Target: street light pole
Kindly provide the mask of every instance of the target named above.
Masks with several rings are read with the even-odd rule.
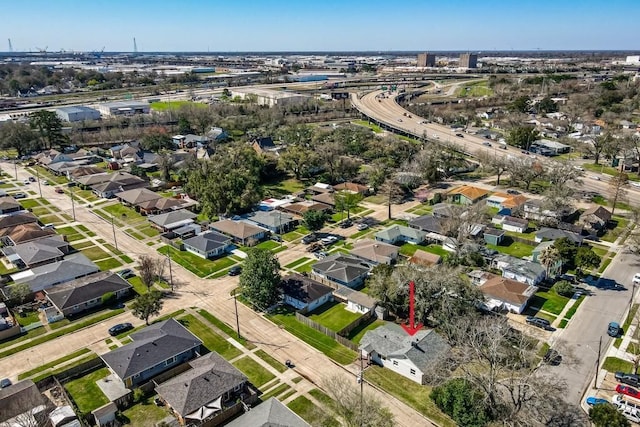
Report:
[[[73,220],[76,221],[75,206],[74,187],[76,186],[72,186],[70,191],[71,195],[72,209]]]
[[[35,169],[36,171],[36,175],[39,191],[40,198],[42,198],[41,183],[40,181],[39,170],[38,166],[36,165]]]
[[[113,234],[114,242],[116,250],[118,250],[118,246],[117,241],[115,227],[114,222],[114,218],[112,214],[111,219],[112,230]]]
[[[237,336],[239,340],[241,337],[240,330],[239,319],[237,303],[237,299],[235,289],[233,292],[235,311],[236,320],[237,332]]]

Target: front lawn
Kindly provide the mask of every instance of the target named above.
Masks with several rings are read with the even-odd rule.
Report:
[[[200,277],[205,277],[236,264],[235,261],[231,259],[227,256],[213,260],[204,259],[190,252],[184,251],[180,251],[170,246],[166,245],[158,249],[158,252],[164,255],[170,254],[171,259],[193,273]]]
[[[275,375],[270,372],[248,356],[246,356],[232,363],[234,366],[246,375],[251,383],[258,388],[275,378]]]
[[[365,379],[381,388],[413,408],[428,418],[431,419],[441,426],[448,426],[455,427],[456,424],[445,414],[441,412],[429,396],[431,391],[432,387],[419,384],[390,370],[374,365],[372,365],[365,370]]]
[[[289,269],[293,269],[298,266],[305,263],[306,262],[311,260],[311,258],[307,257],[302,257],[297,260],[290,263],[284,266],[284,268]]]
[[[142,295],[148,293],[149,290],[147,286],[142,283],[142,281],[139,276],[135,276],[128,279],[127,280],[132,286],[134,290],[138,295]]]
[[[101,261],[97,261],[96,264],[100,269],[104,271],[113,269],[122,266],[121,262],[113,258],[108,258]]]
[[[290,409],[310,424],[313,425],[324,425],[324,423],[320,424],[323,420],[323,411],[307,398],[304,396],[300,396],[290,402],[287,406]]]
[[[536,307],[542,310],[556,315],[560,314],[569,300],[569,298],[557,294],[554,290],[546,291],[540,291],[536,293],[529,303],[531,307]]]
[[[263,350],[259,349],[259,350],[255,351],[255,354],[279,372],[285,372],[288,368]]]
[[[107,398],[96,384],[97,381],[106,377],[110,374],[109,369],[105,367],[79,378],[66,383],[64,387],[72,398],[82,413],[87,414],[109,402]]]
[[[532,254],[534,247],[526,244],[514,241],[510,236],[505,236],[503,243],[504,244],[498,245],[487,244],[486,247],[497,251],[517,258],[521,258]]]
[[[109,258],[109,254],[100,248],[96,246],[91,247],[87,248],[81,250],[82,253],[88,258],[93,261],[97,261],[97,260]]]
[[[319,307],[307,315],[310,319],[336,332],[339,331],[363,315],[361,314],[347,311],[345,305],[338,302],[334,301],[325,304]]]
[[[272,250],[278,248],[282,246],[281,244],[272,240],[266,240],[256,245],[257,248]]]
[[[410,257],[414,255],[417,250],[423,250],[423,251],[438,255],[443,258],[447,257],[450,253],[444,249],[440,245],[432,244],[426,246],[422,245],[417,245],[409,243],[404,243],[400,248],[400,254]]]
[[[217,352],[224,358],[228,360],[232,359],[243,353],[224,338],[218,334],[214,332],[206,325],[192,315],[189,314],[179,319],[180,323],[200,339],[208,350]]]
[[[614,357],[607,357],[604,362],[602,368],[610,372],[616,372],[620,371],[625,372],[633,372],[633,364],[628,361]]]

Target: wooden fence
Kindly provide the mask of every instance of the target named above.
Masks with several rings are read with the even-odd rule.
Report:
[[[296,318],[302,323],[314,329],[335,340],[346,347],[357,352],[359,347],[354,343],[347,339],[341,336],[337,333],[314,321],[297,312],[295,312]]]

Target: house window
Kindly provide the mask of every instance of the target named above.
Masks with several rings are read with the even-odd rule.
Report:
[[[174,363],[176,360],[176,356],[173,357],[165,361],[165,366],[167,366]]]
[[[410,369],[410,373],[411,375],[415,375],[416,372],[415,369]]]
[[[394,366],[398,366],[398,361],[396,360],[394,360],[393,363]]]
[[[140,377],[140,373],[136,373],[138,374],[134,374],[133,376],[134,380],[135,378],[139,378]]]
[[[239,384],[235,386],[233,390],[236,391],[240,391],[242,388],[243,384]]]

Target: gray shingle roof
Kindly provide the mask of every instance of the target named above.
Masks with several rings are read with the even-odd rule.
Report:
[[[314,264],[312,270],[327,277],[344,283],[348,283],[356,279],[361,276],[366,275],[370,270],[360,259],[339,254],[328,257]]]
[[[151,325],[130,335],[134,341],[101,356],[107,365],[123,380],[150,368],[190,349],[200,346],[202,342],[173,318]]]
[[[21,211],[10,215],[0,216],[0,229],[17,226],[18,225],[37,222],[37,217],[33,213],[25,211]]]
[[[450,347],[446,341],[433,330],[421,330],[411,337],[401,326],[391,323],[386,323],[385,325],[366,332],[360,342],[360,349],[369,353],[373,351],[387,358],[407,358],[416,366],[424,372],[437,359],[444,356],[449,351]]]
[[[21,272],[10,276],[14,279],[14,283],[28,283],[32,291],[36,292],[57,284],[63,283],[99,271],[98,267],[82,253],[78,253],[68,256],[61,261],[36,267],[27,272]]]
[[[247,378],[241,372],[215,352],[212,352],[189,362],[191,369],[161,384],[156,388],[156,392],[175,410],[182,415],[190,414],[205,405],[215,400],[225,393],[246,382]]]
[[[431,232],[441,234],[443,233],[442,223],[442,219],[438,217],[431,215],[424,215],[409,221],[409,226],[426,232]]]
[[[204,252],[208,252],[227,245],[230,244],[230,238],[220,233],[213,231],[209,231],[190,238],[183,241],[185,246],[189,246],[193,248]]]
[[[248,220],[257,224],[261,226],[270,227],[280,227],[281,225],[285,225],[295,220],[292,216],[286,213],[279,211],[271,211],[267,212],[263,211],[259,211],[254,214],[248,217]]]
[[[114,293],[126,289],[130,289],[131,285],[125,280],[113,272],[105,271],[89,275],[52,288],[46,292],[48,298],[58,309],[62,310],[96,298],[102,297],[105,293],[110,292]]]
[[[577,234],[570,231],[551,228],[543,228],[537,232],[535,236],[537,240],[542,240],[546,239],[550,240],[554,240],[562,238],[566,238],[576,243],[580,243],[583,241],[583,237]]]
[[[59,248],[63,248],[68,247],[68,243],[59,235],[56,235],[32,241],[16,245],[16,246],[3,248],[3,252],[7,255],[11,252],[18,255],[26,265],[37,264],[55,259],[64,256],[65,252]]]
[[[4,211],[12,209],[21,208],[21,207],[20,203],[16,201],[13,197],[7,196],[0,198],[0,211]]]
[[[408,227],[400,225],[393,225],[376,233],[375,235],[376,239],[395,240],[399,238],[399,237],[415,239],[416,240],[424,240],[426,237],[426,233],[418,229]]]
[[[40,405],[44,405],[46,400],[32,380],[24,380],[5,388],[0,389],[0,415],[0,424],[8,420],[32,409]]]
[[[332,293],[333,288],[299,274],[292,274],[283,278],[281,285],[282,290],[284,294],[301,302],[308,303],[315,301],[325,295]]]
[[[310,425],[278,400],[272,397],[265,402],[253,408],[240,417],[227,424],[226,427],[310,427]]]
[[[378,263],[388,263],[397,258],[399,250],[397,246],[378,241],[371,239],[362,239],[354,242],[354,247],[351,251],[351,254],[360,258]]]
[[[162,227],[166,227],[170,225],[179,224],[183,225],[184,224],[192,223],[195,218],[197,218],[197,215],[185,209],[181,209],[157,215],[152,215],[148,216],[149,221],[150,221],[157,225]]]

